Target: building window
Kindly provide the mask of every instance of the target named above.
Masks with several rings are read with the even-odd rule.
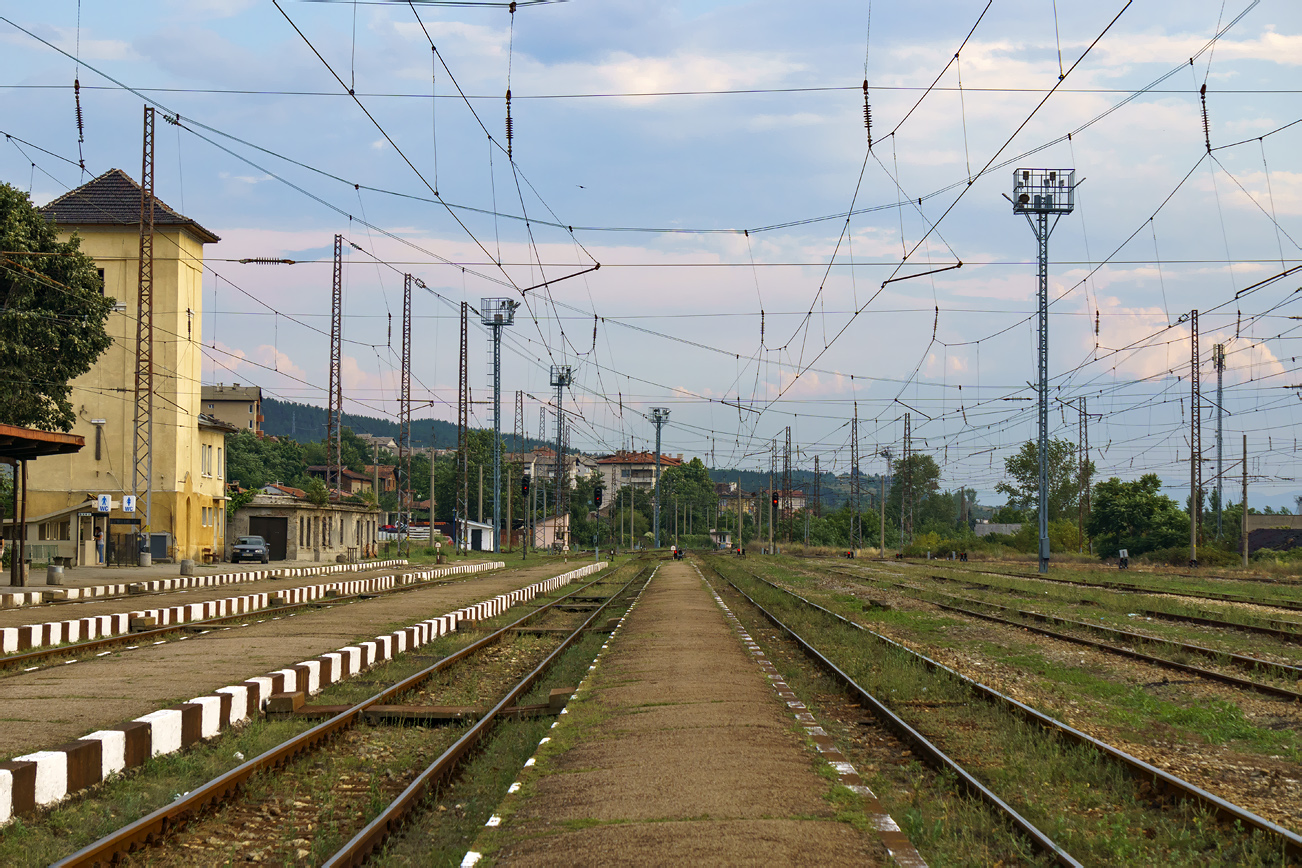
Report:
[[[254,404],[250,403],[249,406],[249,412],[251,415],[254,414]]]
[[[211,410],[215,408],[214,407],[213,403],[208,403],[207,405],[207,409]]]
[[[218,478],[224,478],[224,473],[223,452],[222,447],[217,447],[217,472]]]
[[[249,429],[253,429],[254,425],[253,419],[248,422],[248,427]]]
[[[101,296],[104,296],[106,292],[105,285],[105,270],[102,268],[97,269],[98,279],[98,286]]]

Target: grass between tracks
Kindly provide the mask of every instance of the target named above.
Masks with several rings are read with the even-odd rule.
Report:
[[[888,611],[875,608],[852,594],[819,592],[806,578],[787,574],[783,579],[845,615],[852,615],[869,627],[878,624],[903,630],[914,642],[935,648],[959,649],[1013,670],[1025,679],[1024,689],[1035,696],[1015,695],[1058,717],[1088,714],[1094,722],[1127,739],[1149,744],[1156,728],[1167,741],[1233,746],[1235,750],[1275,759],[1302,762],[1302,738],[1289,722],[1294,719],[1293,706],[1274,700],[1257,700],[1250,718],[1239,704],[1208,696],[1206,690],[1190,689],[1191,676],[1137,684],[1122,677],[1114,667],[1099,664],[1097,656],[1072,648],[1049,657],[1041,646],[1019,640],[1023,634],[996,627],[999,643],[974,638],[975,631],[954,617],[937,616],[915,611]],[[1204,667],[1214,661],[1200,655],[1174,653],[1164,648],[1152,648],[1155,655]],[[1254,673],[1254,680],[1291,684]]]
[[[260,717],[182,752],[150,758],[143,766],[119,775],[32,818],[18,818],[0,831],[0,866],[45,866],[144,816],[205,783],[316,725],[320,721],[304,720],[270,721]],[[371,696],[381,688],[430,666],[433,662],[481,638],[485,632],[518,619],[529,610],[518,605],[502,615],[481,624],[481,631],[460,631],[438,638],[415,653],[408,653],[324,690],[311,703],[328,705],[349,704]],[[458,684],[461,699],[483,679],[463,678]],[[457,699],[436,703],[425,699],[426,704],[475,704]],[[457,681],[441,674],[435,677],[446,685]],[[536,644],[533,637],[520,637],[526,646]],[[573,592],[572,584],[552,596]],[[250,789],[259,786],[255,777]],[[541,597],[530,606],[545,602]],[[501,661],[488,665],[501,668]]]
[[[1212,816],[1192,805],[1141,798],[1128,773],[1096,752],[1069,744],[999,707],[979,699],[956,678],[932,672],[912,658],[742,574],[738,566],[725,559],[715,559],[721,570],[799,633],[814,638],[814,644],[861,685],[916,727],[1076,858],[1087,864],[1215,865],[1282,865],[1276,843],[1221,827]],[[971,850],[989,843],[978,813],[955,820],[948,801],[934,799],[934,786],[920,780],[910,787],[879,769],[869,771],[870,784],[879,791],[884,803],[932,864],[974,864]],[[876,617],[908,620],[912,627],[944,637],[944,620],[888,611]],[[787,570],[754,559],[745,567],[799,585]],[[977,858],[976,863],[993,864],[1004,856],[994,851],[992,862]]]

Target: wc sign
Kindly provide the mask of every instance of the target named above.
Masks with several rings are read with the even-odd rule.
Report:
[[[134,513],[136,510],[136,496],[132,495],[124,495],[122,499],[122,508],[125,513]]]
[[[111,511],[111,496],[107,494],[99,494],[96,499],[96,508],[98,512],[107,513]]]

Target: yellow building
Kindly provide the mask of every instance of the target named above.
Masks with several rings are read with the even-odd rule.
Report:
[[[134,493],[134,395],[137,298],[139,279],[139,241],[140,187],[122,171],[115,168],[39,209],[65,240],[75,231],[81,238],[81,250],[95,259],[103,277],[103,291],[118,302],[106,325],[114,343],[87,374],[73,381],[70,399],[77,416],[72,432],[85,437],[87,447],[77,454],[52,457],[32,466],[28,519],[42,538],[67,541],[78,563],[94,563],[93,533],[100,528],[110,545],[125,545],[129,533],[138,529],[168,535],[166,557],[183,558],[221,557],[225,532],[225,434],[234,427],[201,413],[201,349],[203,245],[220,240],[211,232],[156,199],[153,283],[154,367],[151,511],[147,529],[143,490],[134,516],[121,510],[123,496]],[[87,503],[108,494],[113,508],[105,515]],[[156,558],[164,541],[155,538],[153,549]]]

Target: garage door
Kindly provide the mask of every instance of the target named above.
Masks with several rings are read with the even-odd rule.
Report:
[[[285,560],[287,556],[287,543],[288,517],[251,516],[249,522],[249,534],[260,536],[267,540],[270,560]]]

